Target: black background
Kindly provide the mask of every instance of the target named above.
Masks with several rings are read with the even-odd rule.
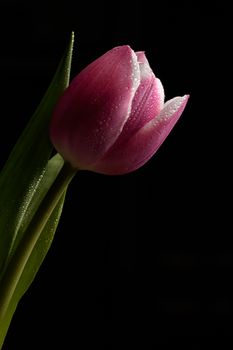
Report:
[[[51,1],[30,2],[0,0],[0,18],[1,128],[0,165],[4,164],[11,149],[42,97],[53,75],[64,49],[71,30],[75,31],[76,37],[72,70],[73,77],[87,64],[114,46],[128,44],[135,50],[145,50],[152,68],[163,83],[167,99],[187,93],[191,95],[187,108],[175,128],[153,158],[142,168],[131,174],[116,177],[84,172],[77,175],[70,187],[61,220],[51,249],[33,284],[18,306],[3,350],[56,348],[62,344],[64,349],[88,349],[94,347],[110,349],[132,348],[140,341],[142,349],[162,348],[178,346],[192,349],[209,348],[211,342],[218,337],[222,346],[232,340],[233,303],[231,286],[233,267],[231,211],[232,186],[230,182],[232,114],[231,102],[227,96],[231,88],[232,74],[230,70],[231,22],[230,10],[223,1],[202,2],[192,1],[91,2]]]

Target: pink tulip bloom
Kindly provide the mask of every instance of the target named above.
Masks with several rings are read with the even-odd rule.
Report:
[[[121,46],[112,49],[97,59],[80,72],[73,80],[60,99],[53,113],[50,130],[50,134],[52,142],[57,151],[75,168],[89,170],[106,174],[122,174],[134,171],[151,158],[168,135],[181,115],[186,105],[189,96],[176,97],[164,103],[164,92],[163,87],[159,79],[155,77],[143,52],[135,52],[128,46]]]

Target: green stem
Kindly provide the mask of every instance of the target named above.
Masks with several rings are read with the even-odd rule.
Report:
[[[34,248],[37,241],[49,218],[65,190],[78,170],[72,168],[68,163],[65,163],[55,181],[47,193],[40,206],[28,227],[7,268],[2,279],[0,289],[0,329],[2,324],[3,326],[4,319],[12,297],[23,272],[26,264]]]

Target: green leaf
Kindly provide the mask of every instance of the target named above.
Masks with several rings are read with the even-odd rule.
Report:
[[[36,206],[34,194],[38,189],[45,173],[45,169],[52,152],[52,146],[49,140],[48,131],[52,111],[58,99],[69,83],[74,35],[72,34],[71,39],[53,80],[37,110],[14,148],[5,166],[0,175],[0,272],[0,282],[4,272],[10,260],[23,236],[28,223],[33,215],[33,211],[29,206]]]
[[[13,292],[4,314],[0,313],[0,350],[2,345],[11,321],[13,315],[19,301],[32,282],[49,249],[52,242],[61,213],[65,197],[65,190],[61,198],[56,206],[39,236],[19,278],[16,286]],[[25,220],[25,221],[29,222],[34,215],[40,205],[54,182],[64,163],[63,159],[58,154],[49,161],[43,176],[32,199],[32,204]],[[0,298],[1,296],[1,289],[0,291]],[[28,224],[26,224],[27,228]]]

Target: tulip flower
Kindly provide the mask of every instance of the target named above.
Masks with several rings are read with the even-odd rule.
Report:
[[[89,170],[101,173],[114,175],[127,173],[135,170],[140,167],[151,158],[166,138],[183,112],[189,96],[176,97],[164,103],[164,90],[161,82],[154,74],[149,65],[144,52],[134,52],[128,45],[113,48],[90,64],[75,77],[60,99],[53,113],[50,130],[51,140],[57,151],[75,168]]]
[[[0,341],[0,350],[2,348],[9,326],[18,303],[34,279],[51,245],[62,210],[68,185],[79,170],[88,170],[105,174],[117,175],[134,171],[151,158],[166,138],[183,112],[189,96],[176,97],[164,103],[164,92],[162,84],[152,71],[146,58],[144,52],[135,52],[128,46],[120,46],[112,49],[83,69],[69,85],[74,37],[72,32],[69,43],[50,86],[35,113],[16,144],[0,174]],[[59,153],[50,158],[53,144]],[[50,130],[51,143],[47,136],[48,126]]]

